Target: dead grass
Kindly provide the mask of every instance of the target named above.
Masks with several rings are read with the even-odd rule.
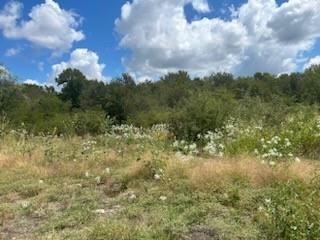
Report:
[[[272,189],[272,183],[279,182],[284,183],[288,180],[296,178],[311,186],[313,178],[318,172],[320,164],[315,161],[303,160],[299,163],[281,163],[271,167],[254,158],[246,156],[234,158],[216,158],[184,157],[168,151],[156,150],[149,148],[142,151],[135,146],[131,146],[118,153],[117,146],[106,148],[102,145],[90,152],[82,153],[82,140],[77,138],[66,141],[62,139],[56,139],[49,145],[54,153],[49,161],[45,158],[44,151],[49,146],[45,144],[37,146],[38,140],[32,143],[36,148],[24,155],[19,151],[14,149],[15,143],[3,145],[0,151],[0,180],[3,184],[3,193],[0,197],[0,236],[1,240],[1,224],[5,227],[6,237],[19,239],[25,233],[33,233],[31,239],[36,239],[34,233],[38,232],[38,226],[43,225],[48,221],[52,226],[56,226],[56,221],[61,218],[61,226],[67,225],[68,221],[75,221],[75,228],[66,231],[77,231],[81,226],[76,224],[82,219],[88,228],[97,220],[89,218],[92,209],[104,209],[107,214],[114,211],[113,207],[109,208],[109,204],[119,204],[128,209],[118,214],[122,219],[148,219],[144,224],[153,227],[162,225],[157,221],[152,222],[152,217],[165,216],[166,222],[175,221],[178,225],[180,220],[173,219],[171,213],[167,217],[166,210],[175,211],[174,216],[180,216],[182,208],[189,209],[192,201],[192,215],[198,216],[207,215],[207,209],[221,209],[221,203],[226,208],[222,210],[229,214],[228,206],[239,207],[240,211],[245,211],[243,207],[251,206],[251,196],[255,196],[256,192]],[[210,232],[210,228],[196,228],[185,235],[191,239],[214,238],[214,233]],[[230,207],[230,215],[220,216],[219,221],[227,226],[234,224],[234,212]],[[32,220],[39,213],[48,215],[46,219],[40,219],[42,223]],[[164,170],[160,181],[154,179],[155,171]],[[248,196],[238,204],[237,193],[239,188],[241,197],[249,192]],[[65,239],[60,231],[49,239]],[[22,209],[22,202],[31,202],[30,208]],[[137,199],[129,200],[128,193],[136,193]],[[164,202],[158,201],[160,194],[169,198]],[[210,201],[215,192],[218,202]],[[93,229],[100,234],[108,236],[109,232],[99,233],[100,229]],[[189,222],[189,215],[185,213],[186,217],[185,223]],[[101,183],[95,180],[97,176],[101,177]],[[13,228],[21,228],[21,231],[14,232]],[[117,227],[116,232],[111,236],[117,236],[119,232]],[[112,214],[102,217],[112,219]],[[190,196],[190,189],[197,193]],[[172,199],[171,194],[176,194],[176,200]],[[105,173],[106,168],[112,169],[109,173]],[[207,219],[212,220],[212,216],[208,213]],[[194,202],[194,197],[199,197],[199,201]],[[26,219],[26,222],[17,221],[17,219]],[[80,209],[90,209],[89,213]],[[230,232],[236,232],[232,226]],[[247,229],[255,229],[253,225]],[[84,174],[89,171],[89,177]],[[203,223],[205,218],[199,218]],[[180,204],[176,208],[176,201]],[[27,225],[33,221],[34,225]],[[149,210],[144,212],[146,206]],[[211,223],[216,227],[216,222]],[[167,204],[169,208],[162,206]]]
[[[202,158],[191,160],[183,161],[173,155],[167,163],[166,172],[173,178],[187,178],[193,187],[201,189],[207,189],[225,187],[236,182],[247,182],[255,187],[262,187],[270,184],[276,181],[286,181],[291,178],[297,178],[308,184],[319,171],[320,165],[313,161],[304,160],[299,163],[285,163],[279,164],[275,167],[271,167],[256,159],[245,157],[225,159],[202,159]],[[120,159],[116,152],[110,150],[99,156],[94,156],[74,162],[72,161],[61,161],[48,165],[43,164],[40,160],[44,157],[39,153],[34,151],[31,158],[18,155],[0,153],[0,167],[11,169],[25,169],[29,172],[43,178],[56,176],[69,177],[79,177],[89,169],[94,169],[101,170],[101,166],[114,166],[119,165]],[[128,161],[122,171],[123,175],[130,179],[151,178],[152,153],[146,152],[141,157],[140,161]]]
[[[236,182],[246,182],[250,184],[254,187],[263,187],[276,182],[283,182],[295,177],[306,183],[310,182],[318,172],[318,165],[314,162],[305,160],[299,163],[284,163],[274,167],[269,166],[260,162],[259,160],[247,157],[241,157],[243,158],[231,159],[210,159],[187,163],[183,162],[175,161],[168,166],[171,172],[177,171],[188,179],[193,187],[200,189],[217,189],[227,187],[227,185],[233,184]]]

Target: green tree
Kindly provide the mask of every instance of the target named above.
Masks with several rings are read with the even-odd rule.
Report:
[[[79,108],[80,106],[80,97],[82,92],[84,88],[85,82],[87,81],[86,77],[82,74],[82,72],[77,69],[73,69],[69,68],[65,70],[55,79],[58,85],[59,86],[63,86],[61,94],[61,98],[65,101],[70,101],[72,106],[72,108]]]

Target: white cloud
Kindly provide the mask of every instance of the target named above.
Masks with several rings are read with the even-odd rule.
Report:
[[[15,1],[11,1],[5,5],[4,9],[0,13],[0,30],[3,30],[4,37],[11,39],[25,39],[37,46],[53,50],[55,54],[59,54],[71,48],[74,42],[80,41],[85,37],[82,31],[77,30],[81,22],[79,16],[72,12],[61,9],[57,2],[51,0],[45,0],[44,3],[34,6],[28,15],[30,19],[28,20],[21,20],[23,7],[22,3]]]
[[[320,56],[316,56],[316,57],[310,59],[304,66],[304,70],[309,68],[314,65],[320,65]]]
[[[220,18],[202,18],[188,23],[184,11],[184,5],[191,3],[197,12],[203,12],[209,11],[208,0],[134,0],[126,3],[122,8],[121,17],[116,20],[116,28],[122,37],[119,45],[132,51],[132,56],[123,60],[128,71],[135,73],[137,77],[142,76],[156,77],[166,72],[180,69],[189,71],[193,75],[202,75],[215,71],[228,71],[242,75],[251,74],[258,71],[266,71],[274,73],[289,72],[297,69],[297,63],[303,52],[310,50],[320,35],[320,0],[291,0],[279,6],[275,0],[250,0],[237,9],[231,8],[231,20],[224,20]]]
[[[50,79],[51,83],[54,81],[55,77],[56,77],[66,69],[69,68],[74,68],[79,70],[90,80],[96,80],[105,81],[107,78],[103,75],[103,71],[105,67],[105,65],[99,63],[99,56],[94,52],[87,50],[89,49],[84,49],[80,48],[75,50],[71,53],[70,58],[67,62],[62,62],[58,64],[52,66],[52,73]]]
[[[184,6],[189,3],[192,3],[194,8],[199,11],[203,11],[206,9],[199,6],[199,1],[171,0],[139,0],[132,3],[126,3],[122,9],[122,18],[116,21],[116,25],[117,31],[123,35],[120,46],[131,49],[133,54],[132,59],[124,59],[124,63],[130,72],[135,72],[137,76],[151,76],[160,75],[169,71],[174,71],[182,69],[198,74],[208,73],[214,66],[216,70],[231,70],[234,64],[239,64],[243,58],[242,54],[247,44],[246,30],[239,22],[235,21],[224,22],[222,19],[206,19],[206,18],[188,23],[184,13]],[[205,0],[201,3],[207,5]]]
[[[207,0],[189,0],[189,3],[190,1],[194,9],[200,12],[209,12],[210,10],[209,4],[208,4]]]
[[[308,40],[312,42],[315,38],[320,37],[320,30],[319,26],[320,20],[320,2],[317,0],[290,0],[282,5],[281,7],[277,8],[270,21],[267,25],[272,28],[275,36],[278,40],[284,43],[295,44],[305,43]]]
[[[42,86],[44,85],[39,82],[39,81],[31,79],[27,79],[22,83],[29,85],[33,85]]]
[[[5,55],[5,56],[10,57],[11,57],[15,56],[19,54],[21,50],[20,48],[10,48],[6,50]]]

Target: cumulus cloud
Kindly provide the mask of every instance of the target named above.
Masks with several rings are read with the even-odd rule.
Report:
[[[42,86],[44,85],[39,82],[39,81],[31,79],[26,79],[23,83],[27,85],[33,85]]]
[[[275,36],[278,40],[284,43],[299,44],[304,44],[308,40],[312,42],[315,38],[320,37],[320,31],[319,26],[320,18],[319,9],[320,5],[319,1],[315,0],[290,0],[279,7],[275,11],[273,15],[268,24],[268,26],[272,29]]]
[[[320,56],[316,56],[316,57],[310,59],[304,66],[304,70],[309,68],[314,65],[320,65]]]
[[[211,66],[215,66],[216,70],[231,70],[232,66],[241,62],[243,56],[240,53],[244,51],[247,41],[246,30],[238,21],[232,21],[226,22],[220,19],[203,19],[189,23],[188,22],[184,13],[184,6],[190,2],[197,11],[204,10],[198,6],[199,1],[169,0],[155,0],[149,1],[144,0],[131,3],[126,3],[122,9],[122,17],[116,21],[116,27],[119,33],[123,35],[120,46],[131,49],[133,54],[132,59],[124,59],[125,65],[139,76],[143,75],[150,76],[159,75],[169,71],[175,71],[179,69],[183,69],[188,70],[194,73],[206,73],[211,70]],[[206,1],[201,2],[207,5]]]
[[[120,47],[131,49],[131,57],[124,58],[123,62],[129,71],[134,73],[138,76],[156,77],[166,72],[180,69],[189,71],[192,75],[204,75],[211,72],[228,71],[241,75],[251,74],[258,71],[266,71],[274,73],[287,72],[296,70],[299,59],[303,52],[310,50],[320,35],[320,30],[318,26],[320,21],[320,0],[291,0],[279,6],[275,0],[249,0],[237,9],[233,9],[229,20],[218,18],[202,18],[188,22],[184,10],[185,4],[192,4],[193,8],[200,13],[209,11],[209,6],[207,0],[134,0],[123,5],[121,17],[115,21],[116,29],[121,35]]]
[[[105,67],[105,65],[99,63],[99,56],[94,52],[90,51],[87,49],[80,48],[75,50],[71,53],[70,58],[67,62],[62,62],[58,64],[53,65],[52,68],[52,73],[50,79],[51,83],[54,81],[55,77],[56,77],[66,69],[69,68],[74,68],[79,70],[85,75],[87,79],[105,81],[107,78],[103,75],[103,71]]]
[[[210,10],[210,8],[208,3],[207,0],[190,0],[186,2],[190,2],[195,10],[196,10],[200,12],[204,12],[202,13],[209,12]]]
[[[11,39],[24,39],[40,47],[52,50],[57,54],[64,52],[72,47],[73,43],[81,40],[85,37],[82,31],[77,30],[81,22],[81,19],[78,15],[71,11],[67,11],[59,7],[59,4],[52,0],[46,0],[44,3],[34,6],[28,15],[30,19],[26,20],[21,20],[22,14],[23,4],[16,1],[11,1],[5,5],[4,9],[0,13],[0,30],[2,30],[5,37]]]

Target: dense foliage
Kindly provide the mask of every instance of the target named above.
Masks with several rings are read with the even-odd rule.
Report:
[[[96,134],[103,133],[110,123],[132,124],[136,126],[149,127],[155,124],[165,123],[170,125],[175,136],[181,139],[195,140],[198,134],[203,134],[221,127],[231,117],[247,121],[258,120],[262,121],[262,125],[279,126],[290,114],[302,110],[308,112],[317,113],[317,107],[320,102],[320,66],[314,66],[301,73],[284,74],[277,76],[266,73],[257,73],[251,77],[236,77],[227,73],[217,73],[206,77],[193,79],[185,72],[170,73],[153,82],[149,81],[138,83],[127,73],[107,83],[88,79],[77,69],[67,69],[56,78],[57,88],[23,84],[18,84],[4,71],[0,71],[0,113],[7,118],[14,129],[23,125],[29,131],[36,134],[54,132],[60,134],[72,131],[77,134],[82,135],[87,133]]]

